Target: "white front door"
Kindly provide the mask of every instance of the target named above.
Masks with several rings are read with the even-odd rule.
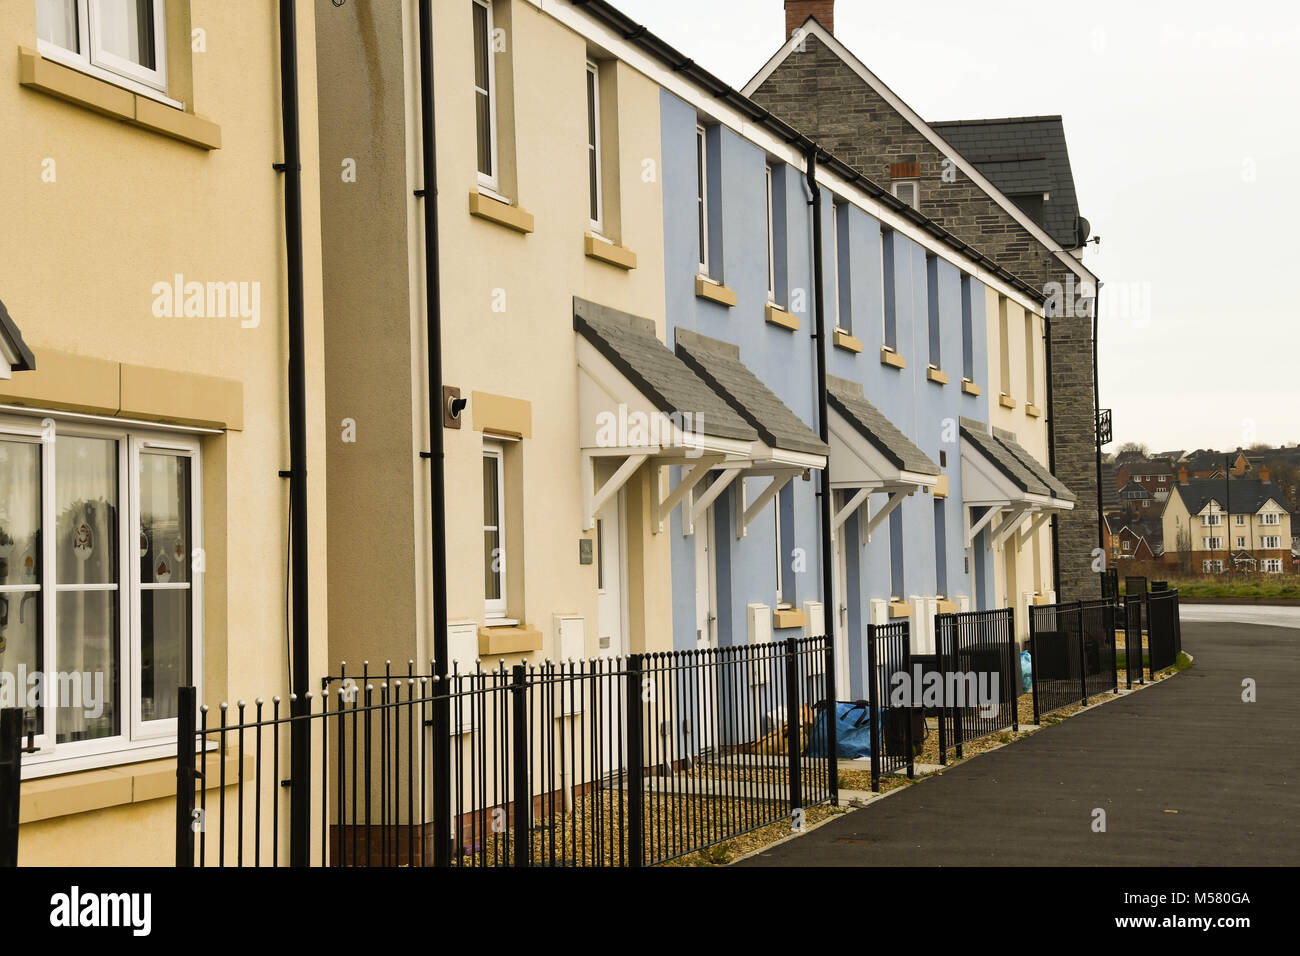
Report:
[[[693,756],[715,747],[718,739],[717,713],[721,684],[721,668],[715,663],[716,657],[708,652],[718,648],[716,562],[713,509],[709,508],[695,525],[694,536],[696,595],[696,650],[703,652],[697,661],[696,696],[692,702],[692,713],[687,716],[690,729],[689,752]]]
[[[595,541],[598,594],[598,656],[602,659],[622,658],[626,653],[627,631],[625,528],[625,496],[621,491],[597,514]],[[616,706],[626,691],[621,675],[601,678],[600,696],[607,702],[600,732],[602,743],[602,776],[621,770],[625,745],[620,745],[623,736],[625,707]],[[605,666],[619,669],[611,663]]]
[[[842,699],[850,699],[849,666],[849,642],[859,640],[859,636],[850,634],[849,625],[845,529],[843,525],[835,537],[833,579],[834,624],[833,639],[835,643],[835,684],[837,695]],[[827,596],[828,606],[833,597]],[[827,625],[832,621],[828,614]]]

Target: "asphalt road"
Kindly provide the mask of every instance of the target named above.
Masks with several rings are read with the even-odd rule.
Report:
[[[1148,865],[1300,865],[1300,677],[1300,630],[1254,624],[1191,623],[1184,618],[1182,642],[1197,664],[1169,680],[1081,714],[992,753],[985,754],[738,864],[742,866]],[[1242,680],[1257,681],[1257,703],[1242,702]],[[1105,810],[1106,832],[1092,832],[1095,809]]]

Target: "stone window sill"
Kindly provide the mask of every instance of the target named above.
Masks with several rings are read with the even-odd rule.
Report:
[[[768,303],[765,308],[765,322],[792,331],[798,331],[800,327],[800,322],[797,316],[774,304]]]
[[[524,626],[511,626],[491,627],[485,626],[479,628],[478,637],[479,652],[482,657],[489,658],[540,651],[543,643],[542,631]]]
[[[737,303],[736,293],[721,283],[715,282],[703,276],[697,275],[695,281],[695,293],[697,297],[720,304],[729,308],[734,307]]]
[[[881,348],[880,362],[884,365],[902,370],[906,368],[906,362],[905,358],[894,350],[886,346]]]
[[[143,95],[45,58],[38,51],[20,46],[20,85],[140,128],[207,150],[221,149],[221,129],[219,125],[197,115],[173,108]]]
[[[962,382],[962,389],[963,393],[974,396],[978,396],[983,393],[980,386],[971,380],[964,378]]]
[[[803,611],[792,608],[776,608],[773,613],[773,629],[804,628],[807,624],[807,617]]]
[[[927,379],[932,382],[942,386],[948,384],[949,378],[944,371],[932,366],[927,368]]]
[[[584,250],[587,257],[628,271],[636,269],[638,261],[637,255],[627,248],[592,234],[587,233],[584,240]]]
[[[501,226],[524,235],[534,232],[535,226],[534,216],[524,209],[493,198],[477,190],[469,192],[469,211],[472,216]]]
[[[77,772],[25,781],[21,784],[20,823],[30,823],[70,815],[162,799],[175,799],[177,762],[173,757],[109,768]],[[220,785],[221,757],[215,752],[208,752],[198,761],[206,790],[216,789]],[[238,755],[229,752],[225,759],[225,777],[227,788],[239,781],[240,763]],[[244,778],[251,781],[254,771],[254,756],[246,753],[243,757]]]
[[[833,345],[837,347],[856,354],[860,354],[863,350],[863,346],[862,342],[846,330],[838,329],[833,330]]]

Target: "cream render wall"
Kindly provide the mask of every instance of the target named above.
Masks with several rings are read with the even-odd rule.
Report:
[[[664,299],[657,86],[623,64],[609,63],[602,89],[605,117],[617,117],[616,154],[606,156],[605,175],[616,174],[618,240],[637,257],[631,271],[587,256],[586,61],[601,52],[531,4],[496,2],[495,15],[506,49],[497,54],[499,116],[514,127],[501,130],[503,190],[514,205],[502,212],[531,215],[535,230],[528,235],[469,213],[477,182],[470,3],[434,3],[434,23],[443,380],[470,401],[459,429],[445,429],[449,621],[485,622],[482,449],[503,408],[520,410],[532,424],[529,436],[506,445],[509,614],[543,636],[528,658],[554,657],[552,616],[559,613],[586,617],[587,655],[597,655],[596,567],[578,561],[582,527],[574,295],[650,318],[664,328]],[[327,111],[322,120],[326,260],[331,526],[331,662],[428,661],[433,654],[429,464],[418,456],[428,447],[426,289],[421,158],[417,4],[318,3],[322,56],[332,67],[319,78]],[[670,645],[667,601],[667,536],[649,534],[646,476],[638,473],[627,486],[630,649]],[[344,416],[357,421],[357,443],[344,444],[337,433]],[[338,166],[346,156],[357,160],[357,182],[343,183]]]
[[[0,168],[0,203],[8,224],[0,241],[5,277],[0,293],[35,353],[40,377],[43,353],[51,356],[50,367],[90,361],[205,376],[236,384],[242,397],[242,429],[203,439],[205,549],[205,683],[202,696],[208,703],[286,693],[285,580],[287,485],[276,473],[288,466],[283,192],[272,163],[282,159],[276,7],[193,0],[189,22],[206,32],[207,53],[193,53],[191,69],[176,61],[173,76],[193,75],[188,105],[221,126],[221,148],[209,151],[20,86],[18,47],[36,47],[35,2],[17,0],[0,6],[0,35],[10,50],[0,69]],[[313,10],[299,4],[303,185],[312,581],[325,581],[323,383]],[[64,816],[24,826],[20,841],[23,864],[75,859],[82,863],[154,862],[171,852],[172,804],[161,800],[86,816]],[[257,328],[241,328],[240,319],[154,318],[152,286],[180,274],[188,281],[260,282],[261,314]],[[327,614],[323,587],[312,591],[313,672],[323,665]],[[91,407],[112,414],[78,384],[47,403],[60,408]],[[178,376],[155,376],[143,401],[165,411]],[[186,49],[185,25],[169,46],[175,56]],[[54,161],[55,181],[41,181],[46,160]],[[190,419],[176,391],[178,419]],[[26,387],[20,377],[8,384],[18,393]],[[0,403],[16,399],[0,388]]]
[[[1027,312],[1022,305],[990,288],[986,290],[986,308],[989,364],[988,379],[991,426],[1015,433],[1018,442],[1047,468],[1050,461],[1046,412],[1046,372],[1043,316]],[[1023,637],[1028,635],[1028,621],[1023,609],[1023,595],[1034,591],[1042,601],[1053,588],[1051,528],[1049,519],[1018,551],[1013,537],[994,556],[995,596],[1002,606],[1015,606],[1018,635]],[[1001,312],[1006,312],[1006,362],[1004,375]],[[1008,393],[1012,408],[1000,399],[1003,381],[1009,384]],[[1030,318],[1030,341],[1026,341],[1026,315]]]
[[[529,400],[532,404],[533,437],[522,442],[522,532],[506,548],[523,547],[524,596],[521,609],[508,611],[544,633],[545,649],[537,657],[555,656],[551,623],[553,613],[581,614],[587,621],[587,655],[596,655],[596,568],[578,563],[582,525],[575,333],[571,330],[574,295],[652,319],[664,327],[663,253],[657,87],[623,64],[613,64],[618,90],[620,242],[638,256],[637,268],[629,272],[585,256],[584,239],[588,229],[585,64],[590,54],[585,40],[528,3],[512,2],[506,44],[514,85],[498,94],[513,100],[514,138],[516,194],[507,197],[534,216],[536,231],[526,237],[468,215],[466,199],[477,183],[473,114],[470,4],[436,5],[440,218],[443,234],[445,380],[449,385]],[[449,618],[482,620],[484,567],[481,508],[483,439],[471,401],[464,429],[447,432],[448,498]],[[666,535],[641,534],[643,474],[638,476],[629,494],[629,551],[640,536],[647,550],[630,561],[629,576],[641,575],[642,587],[667,589],[669,569]],[[671,646],[667,601],[645,600],[647,648]],[[649,181],[642,177],[645,159],[653,164]]]

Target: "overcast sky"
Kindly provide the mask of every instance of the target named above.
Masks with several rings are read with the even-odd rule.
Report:
[[[1300,444],[1300,298],[1291,232],[1300,226],[1300,4],[1285,2],[1222,3],[1154,0],[1095,0],[1085,5],[1022,0],[935,1],[904,6],[875,0],[838,0],[835,23],[836,36],[924,118],[938,120],[1052,114],[1063,115],[1081,211],[1102,241],[1084,260],[1104,280],[1100,324],[1101,404],[1114,409],[1116,442],[1141,441],[1155,450],[1203,447],[1231,448],[1256,442]],[[615,5],[736,88],[743,86],[783,41],[783,0],[614,0]]]

